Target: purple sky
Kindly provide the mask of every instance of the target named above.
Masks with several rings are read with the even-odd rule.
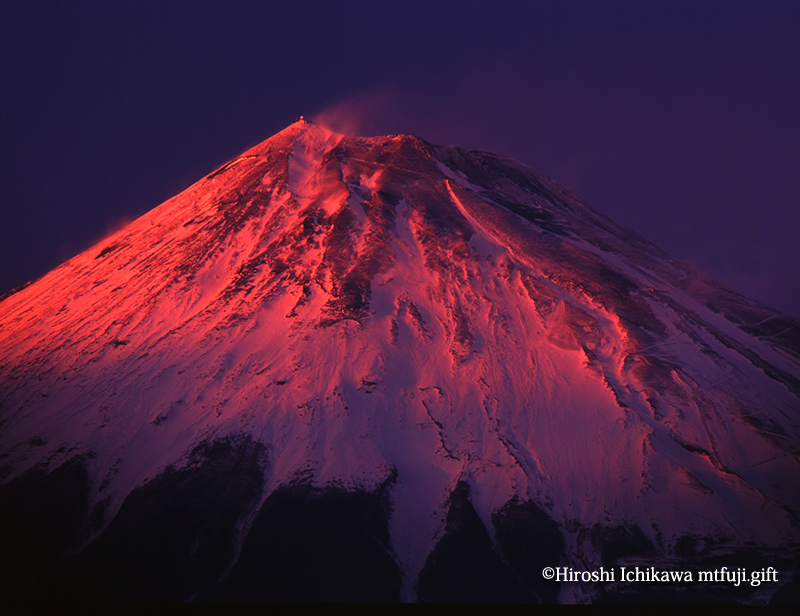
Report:
[[[61,2],[29,0],[5,5],[1,31],[3,105],[3,200],[0,230],[0,293],[37,277],[305,114],[362,134],[413,133],[431,142],[486,150],[512,156],[553,177],[594,205],[673,255],[691,263],[746,294],[797,317],[800,310],[800,2],[675,1],[419,2]]]

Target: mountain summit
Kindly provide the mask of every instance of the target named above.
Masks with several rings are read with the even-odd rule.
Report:
[[[501,155],[433,145],[411,135],[351,139],[302,120],[241,155],[84,253],[0,300],[0,459],[4,598],[586,602],[652,599],[765,602],[786,592],[799,555],[800,323],[711,281],[595,210],[542,174]],[[620,566],[665,570],[778,569],[777,584],[623,583]],[[584,571],[617,570],[616,579],[599,583],[542,579],[547,566]]]

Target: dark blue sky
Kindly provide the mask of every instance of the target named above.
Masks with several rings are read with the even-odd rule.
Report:
[[[611,2],[436,2],[96,2],[57,3],[31,0],[6,4],[2,26],[3,198],[0,232],[0,293],[39,276],[305,114],[362,134],[413,133],[433,143],[454,144],[510,155],[546,173],[671,254],[693,264],[744,293],[800,317],[800,71],[800,2]]]

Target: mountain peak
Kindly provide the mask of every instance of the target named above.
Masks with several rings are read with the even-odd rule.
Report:
[[[105,597],[414,600],[591,600],[596,591],[581,584],[542,584],[541,568],[566,564],[582,569],[635,562],[675,569],[754,550],[763,566],[775,566],[778,549],[798,543],[797,449],[800,436],[799,323],[709,281],[593,209],[558,184],[513,160],[402,136],[350,139],[302,118],[113,235],[0,302],[0,447],[3,451],[0,500],[11,519],[3,550],[4,593],[25,592],[86,598],[101,586]],[[336,596],[330,570],[347,580],[371,579],[383,594],[372,596],[356,584]],[[319,571],[291,559],[307,553],[327,564]],[[275,581],[259,567],[293,572]],[[28,547],[44,536],[43,548],[31,556]],[[55,523],[43,509],[66,511]],[[174,542],[157,540],[174,526]],[[119,556],[140,552],[145,564]]]
[[[323,127],[323,126],[308,119],[301,115],[296,121],[288,126],[283,132],[289,130],[300,131],[313,134],[319,132],[326,133],[334,133],[332,131]]]

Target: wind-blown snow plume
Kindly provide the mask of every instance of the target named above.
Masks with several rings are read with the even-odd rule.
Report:
[[[392,118],[396,121],[401,120],[407,116],[408,94],[396,85],[387,84],[348,97],[330,104],[320,111],[312,115],[312,121],[316,125],[350,137],[370,135],[380,132],[379,127],[387,125],[387,118]]]

